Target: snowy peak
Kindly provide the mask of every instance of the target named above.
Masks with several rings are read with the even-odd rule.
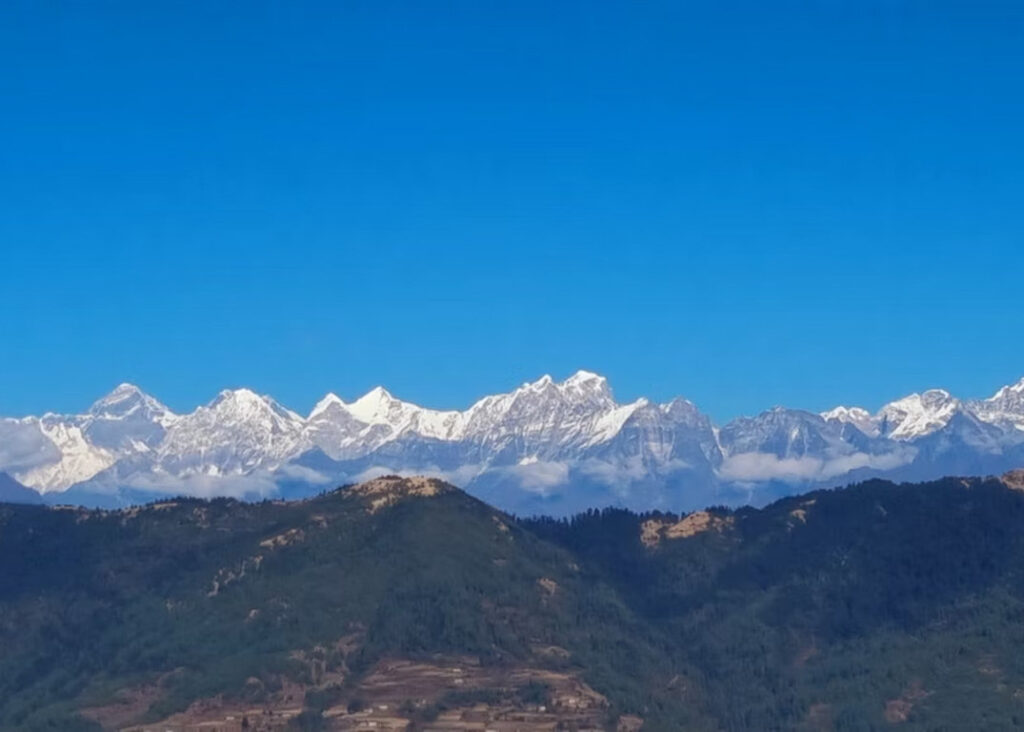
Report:
[[[41,459],[35,464],[21,469],[15,476],[23,483],[41,492],[62,491],[73,485],[90,479],[126,457],[146,453],[162,441],[168,427],[178,418],[167,407],[135,386],[127,383],[120,385],[107,395],[94,403],[85,414],[68,416],[49,414],[36,421],[41,437],[52,445],[53,459]]]
[[[208,415],[214,415],[214,419],[224,425],[237,425],[245,423],[259,423],[266,429],[277,429],[283,432],[300,430],[306,421],[298,414],[286,408],[268,396],[260,395],[247,388],[221,391],[216,398],[205,407],[201,407],[191,414],[181,419],[203,422],[208,421]]]
[[[124,419],[133,417],[153,420],[165,425],[176,417],[172,411],[163,404],[134,385],[127,383],[122,383],[107,395],[93,403],[86,414],[95,419]]]
[[[565,384],[570,385],[593,384],[603,388],[607,388],[607,379],[600,375],[586,370],[580,369],[566,379]]]
[[[834,450],[843,443],[839,426],[832,426],[819,415],[801,410],[774,407],[753,418],[739,418],[724,426],[719,433],[719,438],[724,449],[727,454],[758,453],[770,455],[780,458],[798,458],[810,454],[820,454]]]
[[[1022,378],[1014,384],[1005,386],[998,390],[995,395],[988,401],[997,401],[1003,399],[1016,399],[1021,396],[1024,396],[1024,378]]]
[[[961,410],[961,402],[942,389],[932,389],[921,393],[915,393],[886,405],[879,411],[878,418],[881,434],[894,440],[903,441],[919,438],[932,433],[945,427],[956,413]]]
[[[513,392],[486,397],[480,400],[470,408],[469,413],[478,407],[494,407],[511,409],[513,405],[534,406],[556,402],[565,405],[574,405],[580,408],[597,410],[617,407],[608,384],[607,379],[591,372],[580,370],[562,382],[557,382],[549,375],[545,375],[536,381],[525,383]]]
[[[428,409],[397,399],[384,388],[378,386],[346,407],[354,418],[371,426],[383,426],[390,430],[392,436],[398,436],[408,432],[418,435],[438,439],[449,439],[456,436],[460,421],[460,413],[453,411],[440,411]]]
[[[348,406],[349,413],[356,418],[367,424],[386,423],[390,424],[401,420],[404,415],[419,408],[396,399],[382,386],[377,386]]]
[[[871,419],[871,414],[865,409],[858,407],[837,406],[833,409],[819,414],[824,419],[851,423],[865,419]]]
[[[105,396],[93,403],[89,410],[89,414],[119,413],[136,406],[146,399],[145,393],[135,385],[128,383],[122,383]]]
[[[1017,431],[1024,431],[1024,378],[1014,384],[1005,386],[1000,389],[990,398],[970,403],[970,408],[980,419],[1006,429]]]
[[[237,474],[256,469],[273,467],[305,448],[304,433],[305,420],[268,397],[259,395],[249,389],[223,390],[207,405],[177,419],[170,427],[158,450],[158,464],[160,468],[174,474],[191,474],[202,473],[210,475]]]
[[[404,401],[378,386],[350,403],[334,393],[327,393],[305,417],[248,388],[229,389],[187,414],[177,415],[133,384],[121,384],[80,415],[0,420],[0,468],[40,492],[62,491],[75,486],[214,493],[255,481],[270,493],[290,480],[319,485],[385,470],[396,473],[421,472],[448,476],[462,483],[492,480],[510,490],[546,492],[579,479],[609,486],[611,496],[626,495],[632,485],[644,485],[656,507],[691,488],[705,491],[766,482],[833,481],[900,470],[902,475],[934,475],[928,471],[997,472],[1024,461],[1024,381],[1001,388],[991,398],[963,403],[944,390],[930,390],[891,402],[874,415],[861,408],[841,406],[820,414],[780,407],[718,427],[691,402],[681,398],[660,404],[641,399],[627,404],[616,403],[606,378],[582,369],[560,382],[547,375],[507,392],[484,397],[463,411],[437,411]]]
[[[226,408],[258,409],[264,407],[276,402],[269,397],[261,396],[249,388],[222,389],[218,394],[206,407],[213,409]]]
[[[710,430],[714,427],[709,417],[703,413],[689,400],[678,397],[658,407],[671,422],[700,430]],[[639,400],[645,402],[647,400]]]
[[[512,392],[483,398],[464,412],[461,421],[461,436],[491,454],[520,459],[553,458],[569,450],[576,450],[613,437],[632,411],[632,406],[621,407],[613,399],[606,380],[591,372],[579,371],[562,382],[555,382],[549,374],[534,382],[528,382]]]
[[[878,422],[867,410],[859,407],[839,406],[831,410],[821,413],[821,417],[829,422],[835,422],[852,425],[866,435],[872,437],[877,437],[880,433]]]
[[[563,382],[560,386],[561,391],[570,399],[579,400],[586,400],[605,405],[609,404],[614,402],[611,391],[606,378],[595,373],[583,370],[579,370]]]
[[[83,432],[81,427],[54,415],[49,415],[38,421],[38,429],[56,448],[57,460],[37,465],[14,474],[18,481],[42,493],[63,490],[80,481],[87,480],[115,463],[118,457],[112,452],[92,443]]]
[[[347,406],[341,398],[332,392],[328,392],[314,407],[307,418],[307,421],[312,421],[324,415],[340,409],[345,411]]]
[[[414,436],[442,440],[457,439],[461,424],[461,413],[430,410],[398,399],[382,387],[376,387],[352,403],[347,403],[335,394],[329,393],[314,407],[307,422],[306,429],[308,440],[335,459],[367,453],[403,436]]]

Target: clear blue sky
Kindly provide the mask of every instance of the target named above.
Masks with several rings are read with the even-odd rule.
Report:
[[[983,396],[1024,373],[1024,5],[1012,2],[524,2],[12,2],[0,8],[0,414],[79,410],[121,381],[134,381],[178,409],[191,408],[227,386],[250,386],[304,412],[328,389],[350,398],[381,382],[399,396],[434,407],[459,407],[547,372],[561,378],[581,367],[605,373],[621,398],[688,396],[719,420],[782,403],[816,409],[842,402],[874,406],[912,390],[942,385],[964,396]]]

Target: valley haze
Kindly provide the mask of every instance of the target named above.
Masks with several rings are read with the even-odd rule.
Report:
[[[566,515],[590,508],[612,505],[638,510],[691,510],[709,505],[765,504],[781,496],[878,476],[896,480],[927,480],[950,474],[999,474],[1024,463],[1024,380],[998,389],[989,399],[963,400],[937,389],[911,394],[873,412],[843,405],[819,414],[781,406],[718,426],[694,404],[682,397],[660,404],[643,399],[618,404],[605,377],[580,370],[560,383],[547,376],[507,393],[486,396],[463,411],[437,411],[402,401],[379,386],[351,403],[329,393],[305,417],[250,389],[223,390],[211,403],[179,415],[132,384],[122,384],[82,414],[0,419],[0,470],[13,477],[4,483],[7,498],[116,508],[168,496],[303,497],[384,474],[423,474],[446,479],[504,510],[522,514]]]

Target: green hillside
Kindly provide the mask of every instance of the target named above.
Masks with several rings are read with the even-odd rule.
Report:
[[[0,505],[0,729],[199,728],[202,721],[220,720],[221,729],[418,728],[482,729],[633,728],[658,729],[1002,729],[1024,724],[1024,576],[1024,494],[997,480],[959,480],[898,486],[880,481],[781,501],[763,510],[712,510],[684,517],[605,510],[566,521],[512,519],[448,485],[424,479],[383,479],[298,502],[175,501],[115,512]]]

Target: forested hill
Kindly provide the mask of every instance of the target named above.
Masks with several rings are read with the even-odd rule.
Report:
[[[224,729],[488,729],[614,728],[625,729],[1001,729],[1024,723],[1024,481],[1010,475],[1002,480],[951,479],[913,486],[874,482],[786,499],[763,509],[712,509],[683,516],[596,510],[566,521],[512,519],[447,484],[427,479],[384,478],[303,501],[250,503],[183,499],[115,512],[0,504],[0,729],[199,729],[205,723]]]

